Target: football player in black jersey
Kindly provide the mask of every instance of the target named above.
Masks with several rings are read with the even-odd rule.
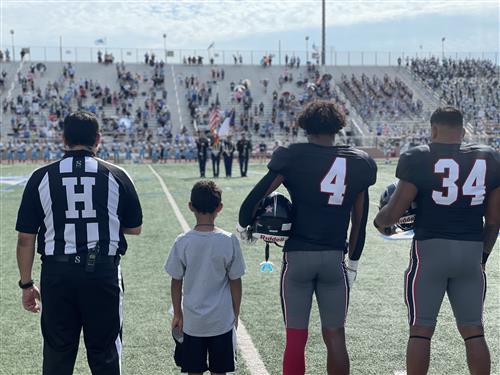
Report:
[[[410,336],[407,349],[407,374],[427,374],[430,358],[430,343],[435,327],[437,317],[445,292],[450,301],[459,331],[465,341],[468,365],[471,374],[490,374],[490,358],[482,323],[484,298],[486,291],[486,277],[484,272],[486,261],[496,241],[500,226],[500,154],[488,146],[467,144],[461,144],[464,133],[462,113],[453,107],[438,108],[431,117],[432,144],[415,147],[401,155],[395,174],[400,180],[388,204],[380,210],[373,224],[382,232],[397,222],[402,213],[415,201],[417,205],[414,237],[411,251],[410,264],[405,274],[405,295],[410,327]]]
[[[291,144],[288,148],[280,147],[276,149],[268,166],[269,171],[247,196],[240,209],[238,231],[243,239],[248,239],[250,234],[248,229],[260,200],[283,184],[288,189],[292,202],[292,234],[285,243],[281,279],[281,300],[286,332],[286,345],[283,362],[283,375],[305,374],[305,349],[308,333],[308,325],[313,293],[318,301],[322,327],[323,338],[327,348],[327,369],[329,374],[349,374],[349,360],[346,348],[344,327],[348,306],[349,290],[355,280],[357,265],[365,242],[365,230],[368,211],[368,188],[375,183],[377,167],[372,158],[363,151],[347,146],[334,146],[335,135],[345,126],[345,116],[333,103],[321,101],[309,103],[298,118],[299,126],[307,131],[308,143]],[[348,252],[348,262],[344,263],[344,254]],[[347,237],[349,222],[351,222],[351,231]]]

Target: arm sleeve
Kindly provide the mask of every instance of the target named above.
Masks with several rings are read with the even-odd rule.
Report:
[[[287,167],[289,163],[290,153],[288,149],[284,147],[280,147],[275,150],[269,163],[268,164],[268,169],[273,172],[286,176]]]
[[[377,167],[376,163],[373,158],[370,157],[368,160],[369,168],[370,168],[369,175],[370,176],[369,181],[369,186],[371,186],[375,184],[377,179]]]
[[[264,198],[266,193],[271,186],[273,182],[278,175],[277,172],[269,171],[256,185],[245,199],[242,204],[240,208],[239,215],[239,224],[243,227],[250,225],[253,221],[254,212],[258,205],[260,201]]]
[[[493,172],[492,183],[491,192],[500,186],[500,152],[493,150],[492,165],[493,166],[489,168],[490,172],[492,170]]]
[[[184,276],[185,272],[185,265],[182,260],[180,254],[180,250],[178,245],[178,241],[176,240],[170,252],[164,267],[165,271],[173,278],[177,280],[182,280]]]
[[[363,251],[366,235],[366,229],[369,207],[369,195],[368,188],[365,192],[365,195],[363,208],[363,212],[357,239],[355,247],[350,257],[351,260],[359,260]]]
[[[44,215],[40,199],[40,196],[38,191],[39,179],[37,174],[33,174],[29,179],[26,185],[18,212],[16,227],[16,231],[26,233],[36,234],[38,231],[43,221]]]
[[[123,202],[122,207],[123,208],[121,218],[120,216],[121,226],[127,228],[134,228],[142,225],[142,220],[143,218],[141,205],[134,185],[130,177],[125,173],[124,173],[121,180],[124,194],[120,199]]]
[[[407,153],[403,153],[400,157],[397,167],[396,172],[396,176],[398,179],[412,183],[417,186],[416,170],[414,169],[412,164],[411,155]]]
[[[235,235],[231,236],[233,252],[232,258],[230,262],[227,267],[227,271],[229,279],[233,280],[241,278],[245,273],[245,264],[240,245],[238,240]]]

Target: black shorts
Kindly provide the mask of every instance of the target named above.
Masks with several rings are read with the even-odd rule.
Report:
[[[196,337],[188,335],[185,332],[182,346],[181,372],[186,373],[202,373],[208,370],[213,373],[235,372],[236,356],[236,331],[233,329],[222,335],[207,337]],[[208,357],[208,366],[207,363],[207,355]]]

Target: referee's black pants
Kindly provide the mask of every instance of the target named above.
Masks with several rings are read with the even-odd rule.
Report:
[[[78,350],[80,334],[83,327],[84,340],[87,351],[87,360],[93,375],[121,375],[121,360],[122,344],[121,340],[123,285],[119,266],[112,263],[100,263],[95,265],[95,272],[87,273],[83,265],[71,263],[61,263],[43,262],[40,281],[42,305],[41,326],[44,340],[43,351],[43,375],[68,375],[72,374]]]

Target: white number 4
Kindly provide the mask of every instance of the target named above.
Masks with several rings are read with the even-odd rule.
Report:
[[[346,179],[346,158],[337,157],[334,161],[329,170],[321,182],[320,189],[322,193],[330,194],[328,202],[329,205],[342,205],[346,189],[345,179]]]
[[[440,159],[435,165],[434,172],[440,174],[447,174],[447,177],[443,177],[442,186],[446,191],[433,190],[432,197],[436,204],[443,205],[451,205],[458,199],[459,188],[456,183],[459,177],[460,168],[454,159]],[[477,159],[462,188],[462,192],[463,196],[472,196],[470,205],[473,206],[482,204],[485,198],[486,191],[485,187],[486,161],[483,159]]]

